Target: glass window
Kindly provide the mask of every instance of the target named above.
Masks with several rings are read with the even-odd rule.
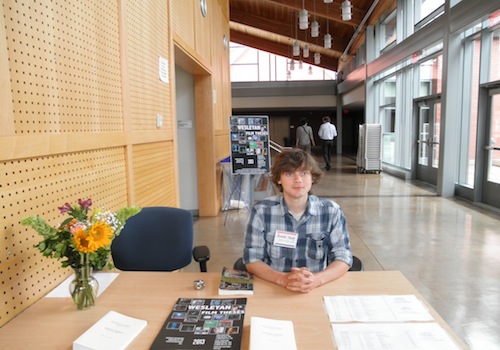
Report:
[[[500,94],[495,94],[492,96],[491,117],[490,127],[489,134],[489,146],[494,147],[489,153],[488,161],[487,180],[495,183],[500,184],[500,151],[497,149],[500,149]]]
[[[383,91],[382,100],[382,105],[394,104],[395,103],[396,95],[396,84],[395,79],[389,79],[384,82],[383,87],[384,87]]]
[[[414,0],[414,23],[416,27],[422,27],[429,23],[434,19],[441,15],[444,11],[444,6],[445,0]]]
[[[384,113],[383,128],[384,132],[389,132],[394,133],[395,131],[395,123],[396,119],[395,115],[395,108],[393,107],[385,107],[384,109]]]
[[[495,81],[500,80],[500,30],[497,30],[492,33],[491,38],[491,44],[490,65],[489,64],[490,71],[490,81]]]
[[[385,48],[396,42],[396,11],[393,11],[384,21],[381,26],[381,35],[380,35],[382,42],[380,47]]]
[[[381,87],[380,92],[380,116],[379,120],[382,125],[382,160],[387,163],[394,164],[395,160],[396,148],[395,144],[396,140],[395,134],[396,128],[396,77],[392,76],[385,79],[379,86]]]
[[[394,164],[395,162],[395,135],[393,134],[388,134],[384,133],[383,135],[382,148],[383,146],[382,155],[382,160],[387,163]]]
[[[433,151],[432,158],[432,167],[437,169],[439,166],[439,157],[440,135],[441,113],[441,103],[436,103],[434,106],[434,130],[432,144],[432,153]]]
[[[428,60],[424,62],[419,65],[419,86],[418,97],[422,97],[441,93],[442,89],[442,54],[436,57]]]
[[[474,176],[476,160],[476,140],[478,113],[479,80],[481,40],[480,36],[469,40],[465,40],[464,61],[464,84],[463,88],[464,114],[462,123],[463,127],[462,132],[462,136],[463,143],[461,144],[459,165],[459,184],[474,188]]]
[[[289,58],[272,54],[267,52],[255,49],[242,45],[230,43],[230,65],[231,82],[238,82],[273,81],[297,81],[320,80],[336,80],[336,72],[303,62],[294,58],[293,70]]]

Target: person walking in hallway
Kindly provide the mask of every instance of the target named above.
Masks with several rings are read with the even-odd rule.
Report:
[[[308,124],[308,120],[305,118],[300,118],[300,125],[297,129],[296,134],[296,147],[301,149],[311,154],[311,147],[315,145],[312,128]]]
[[[333,147],[333,141],[337,134],[337,130],[334,124],[330,123],[330,117],[325,115],[322,119],[323,123],[320,127],[318,133],[322,143],[322,149],[323,157],[325,161],[325,166],[326,170],[330,170],[331,166],[330,167],[331,154]]]

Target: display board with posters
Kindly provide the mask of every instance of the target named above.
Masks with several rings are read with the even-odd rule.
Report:
[[[264,174],[269,172],[270,164],[269,129],[269,116],[230,116],[230,131],[232,174]]]

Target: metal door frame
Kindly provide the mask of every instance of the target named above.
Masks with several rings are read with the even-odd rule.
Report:
[[[414,99],[414,130],[413,134],[415,147],[412,155],[413,159],[412,163],[415,168],[412,170],[413,178],[425,182],[434,186],[437,186],[438,171],[440,164],[435,169],[432,165],[432,153],[434,145],[439,145],[439,141],[434,141],[434,135],[436,135],[436,130],[434,130],[435,120],[435,107],[437,104],[441,104],[441,97],[439,93],[438,95],[428,96],[422,98]],[[420,141],[421,107],[428,107],[429,113],[429,136],[425,141],[421,140]],[[424,142],[427,146],[427,156],[428,162],[426,166],[419,163],[420,150],[419,146]],[[436,136],[440,136],[438,130]]]
[[[488,180],[489,169],[492,151],[500,151],[500,141],[497,140],[493,145],[491,142],[491,136],[490,132],[492,128],[493,104],[493,96],[500,96],[500,88],[496,86],[495,87],[487,88],[487,109],[485,115],[484,140],[483,145],[479,145],[483,153],[484,161],[483,166],[478,169],[481,173],[479,177],[482,181],[481,190],[482,188],[481,202],[485,204],[500,208],[500,183],[492,182]]]

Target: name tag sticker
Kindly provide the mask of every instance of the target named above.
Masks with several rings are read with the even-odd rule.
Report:
[[[298,239],[298,235],[297,233],[278,230],[277,230],[275,235],[273,244],[276,246],[284,247],[289,248],[296,248],[297,243]]]

